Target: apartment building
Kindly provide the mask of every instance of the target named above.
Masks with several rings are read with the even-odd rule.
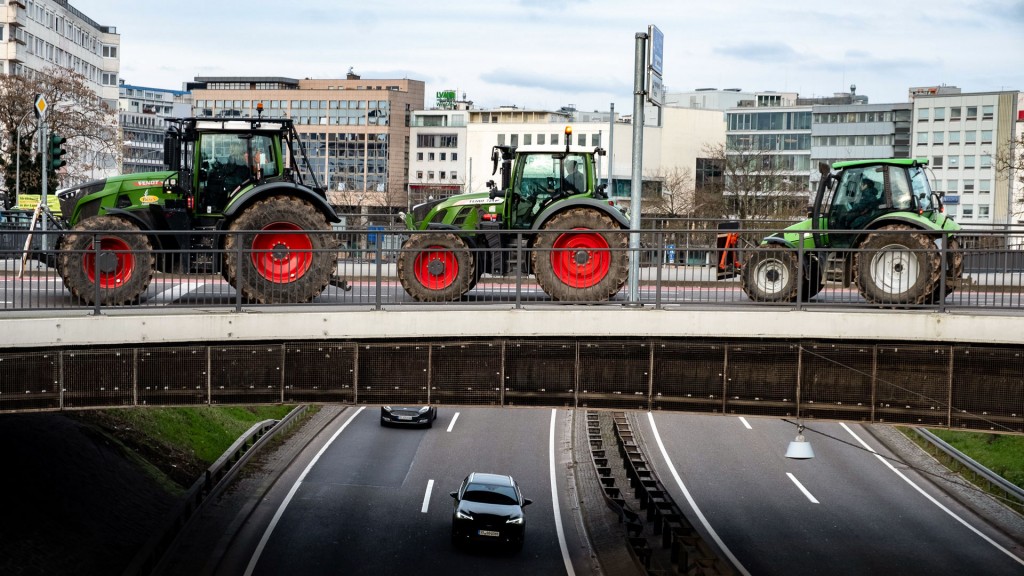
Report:
[[[0,64],[0,74],[33,75],[51,66],[59,66],[71,69],[81,74],[98,95],[113,109],[117,108],[120,62],[120,37],[115,27],[100,25],[64,0],[0,0]]]
[[[424,85],[423,81],[404,79],[364,79],[350,72],[344,79],[295,79],[283,77],[197,77],[185,87],[192,95],[193,115],[215,117],[256,116],[258,104],[263,104],[264,117],[290,117],[294,122],[318,180],[327,187],[329,200],[342,214],[391,212],[407,208],[410,155],[410,127],[412,112],[424,108]]]
[[[163,144],[168,118],[186,117],[191,115],[191,94],[185,91],[129,85],[122,82],[119,88],[119,120],[122,132],[123,148],[122,173],[135,173],[156,171],[164,168]]]
[[[997,172],[996,159],[1012,153],[1020,102],[1019,91],[975,93],[961,93],[957,88],[943,86],[932,90],[912,89],[913,107],[913,156],[929,158],[934,189],[944,192],[948,212],[966,227],[1013,223],[1016,210],[1012,179],[1007,172]]]

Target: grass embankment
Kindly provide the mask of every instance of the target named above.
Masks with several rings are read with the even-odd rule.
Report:
[[[236,440],[254,424],[267,419],[281,419],[295,407],[285,406],[212,406],[172,408],[136,408],[104,410],[78,413],[78,418],[101,428],[146,463],[159,470],[180,488],[186,488]]]
[[[936,429],[930,431],[949,444],[1008,481],[1020,487],[1024,487],[1024,436],[1002,435],[973,432],[965,432]]]

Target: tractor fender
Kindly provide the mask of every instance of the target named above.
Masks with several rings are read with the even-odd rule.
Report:
[[[342,221],[324,196],[307,187],[290,182],[269,182],[267,183],[259,184],[233,197],[224,213],[225,217],[221,227],[226,227],[226,222],[232,220],[246,208],[257,201],[273,196],[289,196],[308,201],[325,216],[328,222],[335,223]]]
[[[792,243],[781,237],[777,236],[769,236],[761,240],[761,246],[776,246],[795,250],[797,247]]]
[[[150,211],[146,210],[135,210],[131,211],[118,208],[110,208],[105,210],[104,214],[110,216],[115,216],[129,221],[136,225],[143,232],[152,232],[160,229],[155,223],[154,219]],[[159,247],[163,249],[179,249],[172,235],[156,234],[147,234],[152,247]]]
[[[897,214],[889,214],[882,216],[868,224],[854,239],[852,246],[857,247],[875,230],[890,224],[904,224],[927,233],[933,233],[937,236],[949,232],[937,228],[933,229],[923,224],[921,220],[915,217],[910,217]]]
[[[629,219],[622,212],[606,201],[598,200],[590,198],[576,198],[556,202],[541,211],[535,220],[533,225],[532,230],[537,231],[541,229],[545,223],[557,214],[569,209],[574,208],[582,207],[596,210],[610,217],[623,229],[630,229],[630,224]]]
[[[481,242],[480,238],[483,231],[478,229],[465,229],[451,224],[437,223],[428,223],[426,230],[439,231],[446,231],[454,233],[460,237],[467,245],[471,250],[475,250],[480,246],[485,246],[487,242]]]

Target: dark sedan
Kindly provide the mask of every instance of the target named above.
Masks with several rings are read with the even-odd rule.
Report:
[[[437,416],[437,411],[436,407],[428,406],[381,406],[380,424],[383,426],[388,425],[399,425],[432,427],[433,422]]]
[[[511,476],[485,473],[471,473],[462,483],[458,491],[449,493],[454,501],[451,539],[454,546],[467,542],[485,542],[510,545],[516,551],[521,550],[524,543],[526,524],[523,508],[533,502],[529,499],[523,498],[520,488]]]

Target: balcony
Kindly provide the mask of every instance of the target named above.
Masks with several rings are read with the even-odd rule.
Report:
[[[17,0],[13,0],[8,3],[6,8],[7,12],[7,20],[12,28],[25,27],[27,23],[27,14],[25,11],[25,5]]]
[[[12,38],[6,43],[5,58],[12,63],[21,63],[24,61],[22,55],[26,53],[26,49],[22,46],[21,42]]]

